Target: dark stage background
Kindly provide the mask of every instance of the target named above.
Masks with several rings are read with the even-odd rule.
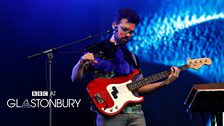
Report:
[[[148,76],[168,69],[173,65],[177,66],[185,64],[187,57],[195,58],[208,57],[213,60],[213,64],[209,67],[206,66],[197,71],[193,70],[183,71],[180,76],[174,83],[167,87],[145,95],[145,100],[142,104],[148,126],[196,126],[201,125],[201,118],[197,112],[191,119],[184,102],[192,86],[195,84],[224,82],[223,76],[224,74],[224,46],[223,42],[224,30],[224,4],[223,0],[199,0],[201,1],[187,0],[178,1],[170,0],[115,0],[111,1],[107,0],[98,0],[94,1],[90,0],[0,0],[0,45],[1,62],[0,75],[1,79],[0,84],[0,126],[13,126],[17,125],[30,126],[48,126],[48,108],[8,108],[7,103],[8,99],[18,99],[20,106],[25,99],[42,98],[48,97],[32,97],[32,91],[46,91],[48,88],[46,77],[46,56],[41,56],[31,60],[27,60],[26,57],[34,53],[50,48],[55,47],[87,37],[89,34],[94,35],[110,29],[114,13],[121,8],[130,8],[135,10],[139,13],[142,20],[136,31],[138,35],[129,43],[128,48],[139,56],[144,75]],[[94,116],[90,110],[90,106],[85,88],[91,77],[86,77],[83,81],[72,83],[70,78],[71,72],[73,67],[82,55],[82,49],[89,44],[98,42],[100,38],[96,38],[58,50],[54,55],[52,70],[52,89],[57,94],[52,98],[65,99],[81,99],[80,107],[71,108],[53,108],[52,120],[53,126],[94,126]],[[209,125],[209,120],[207,115],[206,119]]]

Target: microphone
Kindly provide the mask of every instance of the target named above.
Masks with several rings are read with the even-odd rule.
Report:
[[[105,32],[109,33],[113,32],[113,34],[117,32],[118,30],[116,27],[111,29],[110,29]]]
[[[114,33],[118,31],[118,26],[115,26],[113,27]]]
[[[111,29],[107,31],[110,32],[108,33],[113,32],[113,34],[117,32],[118,32],[118,28],[119,27],[115,26]]]
[[[118,31],[118,27],[116,26],[114,27],[113,28],[106,31],[108,33],[112,33],[110,32],[116,33]]]

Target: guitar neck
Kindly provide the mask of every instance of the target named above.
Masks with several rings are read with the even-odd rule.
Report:
[[[128,87],[130,91],[134,91],[138,89],[139,89],[139,88],[151,83],[167,77],[170,75],[171,71],[172,70],[169,70],[165,71],[149,76],[145,78],[143,78],[139,80],[133,82],[127,85],[127,87]],[[189,67],[187,64],[179,67],[178,67],[181,71],[185,70],[189,68]]]

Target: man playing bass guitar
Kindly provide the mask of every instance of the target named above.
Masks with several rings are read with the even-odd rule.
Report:
[[[81,57],[77,64],[73,68],[71,77],[73,82],[78,79],[82,79],[87,72],[92,72],[94,75],[94,79],[101,78],[114,79],[112,78],[127,76],[133,73],[133,72],[137,72],[136,76],[134,76],[132,81],[138,80],[143,77],[141,73],[137,56],[128,50],[125,46],[128,42],[130,38],[136,35],[134,31],[140,20],[139,16],[133,10],[127,9],[120,9],[114,18],[112,25],[114,32],[109,40],[105,40],[86,49],[86,53]],[[103,104],[103,106],[97,109],[105,113],[98,112],[96,122],[98,126],[146,126],[144,115],[139,102],[134,102],[130,104],[127,102],[120,104],[120,100],[116,103],[117,105],[110,109],[109,102],[114,102],[111,104],[115,105],[115,101],[112,101],[118,99],[122,90],[117,90],[118,86],[112,84],[105,87],[104,92],[94,93],[92,99],[94,99],[96,103]],[[149,84],[136,89],[130,85],[129,84],[127,90],[134,89],[132,93],[138,97],[138,93],[147,93],[168,85],[172,82],[179,76],[180,70],[176,67],[171,67],[171,71],[166,79],[162,81]],[[122,84],[129,83],[129,80],[124,80]],[[105,81],[103,81],[97,84],[99,85],[101,84]],[[102,91],[102,89],[98,89],[96,90]],[[127,96],[128,99],[128,95],[123,95]],[[142,101],[143,99],[138,100]],[[115,80],[115,82],[119,80]],[[88,88],[92,88],[91,86]]]

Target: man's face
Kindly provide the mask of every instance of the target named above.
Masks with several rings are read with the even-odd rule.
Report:
[[[134,23],[129,23],[127,19],[125,19],[125,18],[121,20],[119,24],[116,24],[116,25],[118,29],[117,33],[116,31],[114,38],[115,36],[115,40],[119,43],[117,44],[125,44],[129,41],[131,37],[135,35],[134,30],[136,26]]]

